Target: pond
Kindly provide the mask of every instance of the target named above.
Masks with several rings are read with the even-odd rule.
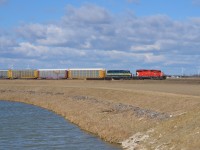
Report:
[[[81,130],[75,125],[67,121],[62,117],[52,112],[42,108],[31,105],[16,102],[0,101],[0,149],[27,149],[35,150],[42,149],[54,150],[56,149],[63,150],[61,149],[78,150],[116,150],[123,149],[118,145],[114,145],[103,141],[97,137],[94,136]]]

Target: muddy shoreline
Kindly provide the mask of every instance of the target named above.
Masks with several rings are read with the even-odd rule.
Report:
[[[113,82],[115,83],[100,81],[42,81],[42,82],[31,80],[23,81],[25,80],[5,81],[0,79],[0,99],[21,102],[39,106],[52,111],[62,116],[71,122],[77,125],[82,129],[94,134],[106,141],[122,144],[124,148],[132,148],[136,147],[140,149],[144,148],[151,149],[155,148],[161,145],[160,148],[179,148],[180,144],[178,145],[172,140],[166,147],[165,141],[170,141],[170,129],[172,124],[177,127],[177,134],[181,134],[184,132],[178,130],[183,117],[187,122],[188,117],[195,117],[193,115],[197,113],[200,107],[200,102],[198,94],[194,93],[187,94],[173,93],[166,90],[166,87],[160,93],[161,87],[166,86],[178,86],[180,85],[170,83],[146,83],[147,87],[152,84],[160,90],[151,91],[147,89],[138,89],[136,90],[134,86],[138,86],[145,83],[134,83],[131,85],[127,82]],[[193,126],[188,132],[197,133],[200,131],[197,127],[199,124],[198,117]],[[184,145],[184,139],[180,139],[179,142],[183,142],[182,146],[186,147],[190,147],[190,144]],[[159,136],[164,133],[159,132],[161,129],[165,131],[166,136],[160,137]],[[191,139],[199,137],[199,133],[189,138]],[[200,142],[190,143],[199,147]],[[193,91],[198,90],[198,85],[195,84]],[[183,88],[183,92],[188,89]],[[189,128],[190,124],[185,127]],[[129,146],[127,147],[127,139]]]

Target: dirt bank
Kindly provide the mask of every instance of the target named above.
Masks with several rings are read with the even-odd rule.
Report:
[[[200,125],[200,91],[200,84],[199,80],[185,80],[147,81],[149,80],[141,81],[86,81],[82,80],[78,81],[66,80],[58,80],[54,81],[50,80],[46,81],[42,80],[0,80],[0,100],[9,100],[28,103],[42,107],[53,111],[61,115],[70,121],[80,126],[80,128],[95,134],[105,140],[111,142],[122,143],[123,147],[132,148],[136,147],[140,149],[179,149],[183,148],[188,149],[196,149],[200,147],[200,143],[198,139],[200,139],[199,127]]]

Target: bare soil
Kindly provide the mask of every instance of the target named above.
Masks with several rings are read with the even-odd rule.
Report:
[[[122,148],[131,149],[198,149],[200,145],[200,79],[169,79],[167,80],[129,80],[125,81],[121,80],[111,81],[75,80],[0,80],[0,99],[3,100],[17,101],[35,105],[54,111],[56,113],[61,115],[73,123],[77,124],[81,128],[98,136],[106,141],[122,144]]]

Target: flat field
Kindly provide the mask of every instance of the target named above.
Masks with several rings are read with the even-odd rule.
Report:
[[[36,105],[53,111],[56,113],[61,115],[70,121],[78,125],[82,129],[92,133],[107,141],[122,144],[122,147],[128,149],[180,149],[199,149],[200,145],[200,79],[169,79],[165,80],[115,80],[107,81],[101,80],[97,81],[91,80],[0,80],[0,100],[6,100],[17,101]]]

